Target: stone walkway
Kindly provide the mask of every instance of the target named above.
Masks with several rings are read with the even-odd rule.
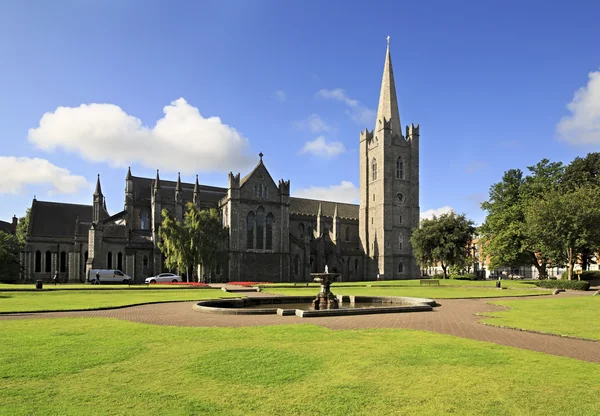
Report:
[[[166,303],[126,307],[119,309],[95,311],[36,313],[1,315],[0,320],[43,318],[87,317],[106,317],[158,325],[213,327],[232,327],[291,324],[315,324],[335,330],[375,328],[408,328],[445,334],[561,356],[574,358],[590,362],[600,363],[600,342],[569,338],[495,327],[482,324],[477,321],[481,319],[475,313],[497,311],[503,308],[486,303],[491,299],[464,299],[442,300],[437,301],[443,306],[436,308],[431,312],[347,316],[316,318],[301,318],[294,316],[281,317],[276,315],[222,315],[193,311],[193,302]],[[558,296],[582,296],[573,292],[568,292]],[[249,296],[261,296],[261,293],[244,293]],[[520,298],[524,301],[532,298]]]

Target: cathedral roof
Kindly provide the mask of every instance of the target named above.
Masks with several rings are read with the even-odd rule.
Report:
[[[321,215],[328,217],[333,217],[337,204],[337,210],[339,218],[344,218],[358,220],[359,216],[359,205],[353,204],[315,200],[303,198],[290,197],[290,214],[298,214],[311,215],[316,217],[319,211],[319,207],[321,207]]]
[[[31,232],[30,236],[37,237],[75,237],[75,224],[78,217],[81,229],[81,223],[92,223],[93,205],[83,205],[42,201],[34,200],[32,206],[30,222]]]
[[[150,200],[153,187],[154,179],[132,176],[134,197],[137,202],[145,199]],[[216,202],[223,198],[228,193],[226,188],[203,185],[199,185],[200,196],[199,201]],[[161,196],[169,200],[174,200],[177,182],[160,179],[160,187],[159,191]],[[189,183],[181,182],[181,186],[184,201],[192,201],[195,184]]]
[[[14,228],[13,224],[5,221],[0,220],[0,231],[2,231],[9,234],[14,234]]]

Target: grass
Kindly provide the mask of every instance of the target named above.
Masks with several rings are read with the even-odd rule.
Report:
[[[600,365],[581,361],[423,331],[382,329],[335,331],[310,324],[239,328],[162,327],[109,319],[86,318],[0,321],[0,380],[0,414],[13,416],[33,414],[88,415],[191,415],[371,415],[375,414],[472,415],[537,415],[560,414],[597,415],[600,390]]]
[[[385,286],[417,286],[421,287],[420,280],[416,279],[411,280],[394,280],[372,281],[367,281],[335,282],[333,286],[370,286],[374,287]],[[440,286],[461,287],[459,286],[470,287],[487,287],[494,288],[496,284],[495,280],[491,281],[481,280],[473,281],[465,280],[439,279]],[[530,288],[534,287],[534,281],[502,280],[502,287],[521,288]],[[271,285],[264,285],[264,287],[277,287],[282,286],[286,287],[293,286],[293,283],[275,283]],[[319,287],[319,283],[309,283],[309,287]],[[306,282],[298,282],[296,286],[305,286]],[[427,285],[423,287],[428,287]]]
[[[126,290],[143,290],[166,289],[182,289],[182,286],[178,285],[162,284],[154,284],[150,285],[142,284],[129,285],[125,284],[109,284],[93,285],[89,283],[85,284],[70,283],[66,284],[59,284],[55,285],[44,281],[43,290],[70,290],[75,289],[79,290],[83,289],[92,290],[115,289]],[[0,283],[0,291],[21,290],[35,290],[35,283],[23,284],[12,284]]]
[[[66,290],[31,292],[4,291],[0,293],[0,312],[62,311],[66,310],[89,309],[124,306],[152,302],[187,301],[214,299],[224,297],[235,297],[235,295],[225,293],[220,290],[210,289],[164,290],[135,291],[131,290],[107,290],[95,289],[78,291]]]
[[[347,287],[334,284],[331,288],[332,292],[337,295],[388,296],[397,296],[420,297],[436,299],[461,298],[517,296],[538,295],[546,295],[552,293],[550,290],[538,289],[511,289],[501,290],[494,288],[462,287],[442,286],[444,287],[415,287],[411,286],[401,287]],[[265,287],[261,290],[268,293],[291,296],[296,295],[310,295],[315,293],[316,287],[281,288],[280,287]]]
[[[530,299],[526,301],[518,300],[504,300],[491,303],[509,307],[510,310],[498,312],[489,312],[484,315],[494,318],[482,320],[486,323],[510,327],[591,339],[600,340],[600,320],[597,313],[600,309],[600,296],[582,296],[580,297],[573,297],[541,299]]]

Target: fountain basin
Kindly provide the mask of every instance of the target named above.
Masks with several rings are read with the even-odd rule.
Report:
[[[309,317],[340,316],[388,313],[398,313],[430,311],[437,305],[435,301],[431,299],[391,296],[387,297],[357,296],[347,296],[337,295],[339,305],[338,309],[311,310],[312,296],[277,296],[211,300],[198,302],[193,308],[197,311],[222,314],[247,315],[277,314],[281,316],[294,315],[304,318]]]

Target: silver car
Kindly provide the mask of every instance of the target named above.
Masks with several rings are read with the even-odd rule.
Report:
[[[172,283],[182,282],[182,278],[179,276],[175,274],[171,273],[162,273],[156,276],[146,278],[145,281],[146,284],[165,283],[165,282]]]

